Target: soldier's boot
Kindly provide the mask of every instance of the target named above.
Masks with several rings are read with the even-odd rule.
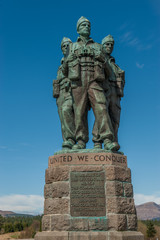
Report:
[[[114,142],[110,141],[112,140],[106,139],[104,141],[104,149],[107,150],[114,151],[118,151],[120,149],[120,145],[116,142]]]
[[[62,149],[72,149],[73,145],[74,147],[75,141],[71,139],[67,139],[69,140],[64,141],[62,145]]]
[[[98,142],[94,142],[94,149],[102,149],[102,143]]]
[[[80,140],[79,140],[77,144],[76,144],[71,148],[74,150],[81,149],[85,149],[86,147],[86,143],[84,141]]]

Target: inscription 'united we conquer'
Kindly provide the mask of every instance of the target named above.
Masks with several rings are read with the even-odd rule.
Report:
[[[70,178],[71,180],[70,185],[71,183],[70,202],[70,206],[71,216],[105,216],[106,213],[105,202],[104,176],[104,172],[71,172],[71,176]]]
[[[64,154],[51,156],[49,159],[49,166],[59,164],[57,165],[64,164],[100,164],[98,163],[105,164],[121,164],[125,165],[127,164],[127,160],[126,156],[119,154],[107,153],[101,154],[103,153],[94,153],[86,154],[88,153],[80,154],[76,153],[78,154]]]

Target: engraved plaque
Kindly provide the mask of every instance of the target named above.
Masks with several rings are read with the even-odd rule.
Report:
[[[105,181],[105,177],[104,172],[71,172],[70,182],[71,186],[70,199],[70,208],[71,216],[106,216],[105,190],[104,185]]]

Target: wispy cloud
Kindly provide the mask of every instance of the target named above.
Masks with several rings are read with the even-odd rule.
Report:
[[[160,204],[160,194],[147,195],[141,194],[136,194],[134,195],[135,203],[136,205],[145,204],[143,203],[150,202],[156,202],[154,203]]]
[[[129,24],[130,23],[126,22],[124,23],[120,26],[118,30],[121,31],[127,28]]]
[[[151,49],[153,46],[155,41],[157,41],[158,40],[154,37],[153,39],[153,34],[149,35],[151,36],[146,36],[143,40],[139,38],[135,32],[135,25],[130,23],[125,23],[121,25],[118,30],[119,34],[119,41],[127,46],[135,47],[136,49],[140,51],[147,50]]]
[[[7,146],[0,146],[0,149],[7,149]]]
[[[139,64],[137,61],[136,64],[137,68],[142,69],[144,66],[144,64]]]
[[[143,44],[141,43],[139,44],[137,49],[141,51],[142,50],[148,50],[152,48],[153,46],[153,44]]]
[[[121,35],[120,36],[119,38],[121,42],[131,46],[137,46],[139,44],[139,40],[136,36],[135,38],[134,35],[132,31],[128,31],[126,32]]]
[[[34,214],[34,215],[43,213],[43,208],[44,200],[43,196],[37,195],[20,195],[16,194],[14,195],[10,195],[0,196],[0,210],[7,211],[12,211],[16,213],[23,213],[30,214]]]
[[[34,147],[32,145],[26,142],[23,142],[19,143],[15,144],[17,145],[14,144],[15,147],[12,146],[0,145],[0,150],[13,151],[17,151],[20,149],[18,148],[27,147]]]
[[[26,147],[31,146],[30,144],[26,142],[21,142],[23,143],[19,143],[19,145]]]

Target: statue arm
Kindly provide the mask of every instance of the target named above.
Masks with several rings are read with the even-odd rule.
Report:
[[[111,61],[111,64],[116,77],[116,82],[115,80],[116,85],[117,93],[118,96],[123,97],[124,95],[123,91],[125,83],[125,72],[114,62],[116,61]]]

